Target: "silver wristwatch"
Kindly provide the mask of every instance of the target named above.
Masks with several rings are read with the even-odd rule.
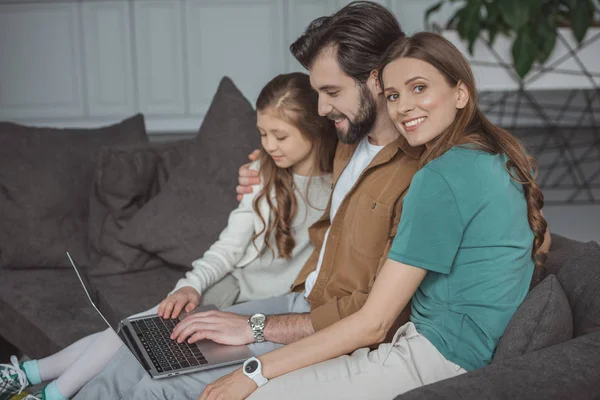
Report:
[[[264,331],[266,323],[266,314],[258,313],[253,315],[249,318],[248,322],[253,334],[256,343],[264,342],[265,340],[264,335]]]

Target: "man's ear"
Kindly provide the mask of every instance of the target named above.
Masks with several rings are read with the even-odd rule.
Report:
[[[469,91],[467,85],[463,83],[465,82],[460,81],[457,85],[456,88],[457,98],[456,107],[457,109],[461,109],[465,108],[468,103],[470,99],[470,96]]]
[[[379,78],[379,74],[377,69],[375,69],[371,71],[369,78],[369,80],[373,80],[373,82],[376,94],[379,95],[383,93],[383,89],[380,84]]]

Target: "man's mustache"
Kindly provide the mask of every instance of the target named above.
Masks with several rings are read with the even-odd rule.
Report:
[[[345,115],[341,114],[334,114],[332,113],[327,116],[328,119],[333,120],[347,119],[347,117]]]

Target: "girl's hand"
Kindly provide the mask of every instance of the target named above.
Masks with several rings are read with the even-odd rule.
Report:
[[[257,388],[256,383],[242,373],[241,368],[231,373],[222,377],[206,387],[199,400],[212,400],[223,399],[232,400],[245,399],[253,393]]]
[[[198,306],[200,301],[200,295],[193,287],[182,287],[170,295],[160,303],[157,315],[165,319],[173,318],[177,318],[183,309],[188,313]]]

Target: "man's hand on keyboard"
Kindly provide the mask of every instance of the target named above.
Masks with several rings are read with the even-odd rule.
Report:
[[[249,317],[232,313],[220,311],[208,311],[206,312],[200,312],[189,315],[178,324],[172,332],[171,339],[175,340],[180,343],[187,339],[189,343],[193,343],[203,339],[208,339],[218,343],[229,345],[240,345],[254,343],[254,337],[248,323]]]
[[[199,304],[200,300],[200,295],[193,287],[182,287],[170,295],[160,303],[157,314],[159,316],[166,319],[178,317],[182,311],[189,312],[196,308]]]

